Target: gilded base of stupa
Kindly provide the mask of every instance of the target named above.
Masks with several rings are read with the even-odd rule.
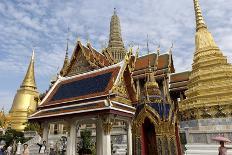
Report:
[[[9,127],[18,131],[23,131],[26,125],[25,124],[27,121],[28,116],[27,111],[16,111],[18,112],[14,112],[10,113],[11,122],[10,120],[9,125]]]

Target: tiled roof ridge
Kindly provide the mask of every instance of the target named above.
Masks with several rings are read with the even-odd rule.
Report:
[[[152,55],[158,55],[155,53],[149,53],[151,54],[146,54],[139,57],[138,58],[138,59],[141,58]],[[169,53],[168,53],[163,53],[158,56],[169,55]]]

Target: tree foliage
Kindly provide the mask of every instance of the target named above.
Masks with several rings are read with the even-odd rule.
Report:
[[[26,142],[28,139],[24,138],[24,133],[19,131],[17,131],[13,129],[7,129],[5,133],[5,135],[1,135],[0,137],[0,141],[3,140],[6,142],[6,146],[8,146],[13,143],[13,140],[17,140],[15,141],[18,142],[20,141],[22,143]]]
[[[84,129],[86,130],[81,131],[81,143],[82,143],[80,151],[79,149],[79,154],[92,154],[92,150],[93,146],[91,138],[91,134],[92,134],[90,130]]]
[[[37,131],[39,134],[41,132],[41,128],[39,124],[37,123],[32,123],[29,122],[25,123],[26,127],[25,127],[24,131]]]

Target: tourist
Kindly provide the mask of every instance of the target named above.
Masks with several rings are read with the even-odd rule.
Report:
[[[46,152],[46,140],[45,142],[44,140],[42,144],[37,143],[37,144],[40,148],[39,149],[39,154],[45,154]]]
[[[29,151],[28,144],[24,144],[23,148],[24,146],[24,149],[22,155],[29,155]]]
[[[7,155],[13,155],[13,151],[12,144],[8,146],[7,149]]]
[[[4,152],[4,151],[2,147],[0,149],[0,155],[5,155],[3,154]]]
[[[12,151],[14,155],[15,155],[17,150],[17,144],[15,139],[13,140]]]
[[[222,141],[220,141],[220,147],[218,148],[219,154],[220,155],[227,155],[227,149],[232,149],[232,148],[226,147],[224,146],[224,142]]]
[[[50,152],[49,155],[57,155],[54,149],[55,148],[50,148]]]

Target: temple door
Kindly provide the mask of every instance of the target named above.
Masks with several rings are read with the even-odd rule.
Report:
[[[158,155],[157,151],[156,140],[156,136],[155,127],[153,123],[151,123],[151,122],[147,117],[144,121],[143,125],[142,126],[142,137],[141,141],[142,139],[141,145],[142,143],[142,155]]]

